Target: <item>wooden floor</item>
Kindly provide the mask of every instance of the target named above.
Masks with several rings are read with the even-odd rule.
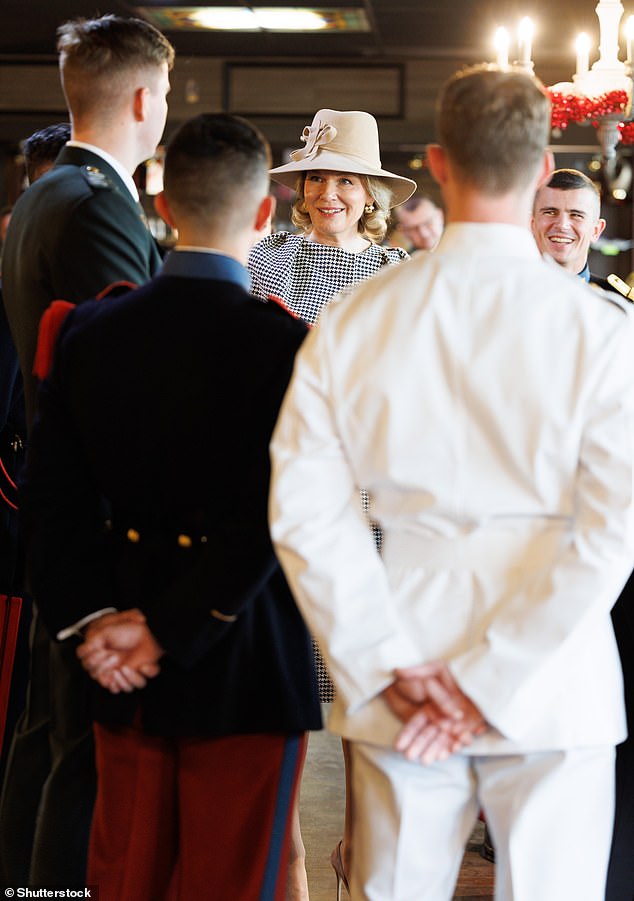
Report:
[[[467,847],[453,898],[465,900],[472,899],[479,899],[479,901],[492,901],[493,897],[494,873],[494,865],[482,857],[480,853],[485,825],[479,823],[476,828]]]
[[[307,866],[310,894],[310,901],[336,901],[336,880],[329,861],[331,851],[341,836],[341,828],[343,820],[344,796],[343,764],[339,739],[325,731],[311,734],[301,793],[300,810],[303,836],[307,852]],[[478,824],[468,845],[455,891],[454,898],[464,901],[493,901],[494,865],[481,857],[479,850],[482,841],[483,825]]]

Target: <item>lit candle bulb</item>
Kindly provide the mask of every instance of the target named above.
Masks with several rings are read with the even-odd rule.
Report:
[[[576,76],[582,76],[588,72],[589,68],[589,62],[590,40],[586,33],[580,33],[577,38],[575,47],[576,47]]]
[[[494,38],[494,44],[496,52],[496,56],[497,66],[503,70],[508,68],[509,35],[507,29],[503,27],[501,27],[496,30]]]
[[[634,16],[629,16],[625,24],[626,46],[627,57],[626,60],[627,64],[631,66],[633,62],[634,38]]]
[[[531,66],[532,39],[534,32],[534,27],[530,18],[524,17],[520,22],[518,29],[518,42],[519,46],[518,61],[521,66]]]

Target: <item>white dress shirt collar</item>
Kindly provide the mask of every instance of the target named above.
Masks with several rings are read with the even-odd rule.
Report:
[[[503,223],[457,222],[447,225],[434,253],[472,253],[481,251],[498,255],[528,258],[538,258],[540,253],[530,229],[521,226]]]
[[[131,175],[116,158],[101,148],[83,141],[69,140],[66,146],[82,148],[89,151],[99,156],[114,169],[126,186],[135,201],[139,202],[139,195],[138,190]]]

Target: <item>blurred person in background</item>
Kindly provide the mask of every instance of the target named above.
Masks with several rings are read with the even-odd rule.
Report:
[[[444,212],[431,198],[425,195],[415,195],[395,210],[397,232],[410,242],[412,250],[425,250],[430,251],[435,248],[442,234],[444,226]]]
[[[0,759],[0,788],[3,780],[11,737],[17,721],[24,708],[28,673],[28,635],[31,619],[30,599],[26,591],[23,551],[18,532],[18,501],[16,483],[26,453],[26,426],[23,385],[17,354],[10,332],[3,301],[0,309],[0,424],[0,592],[9,595],[16,595],[22,598],[22,605],[9,692],[7,715]],[[39,130],[23,141],[22,148],[28,185],[32,184],[52,167],[59,152],[70,137],[70,123],[58,123]]]

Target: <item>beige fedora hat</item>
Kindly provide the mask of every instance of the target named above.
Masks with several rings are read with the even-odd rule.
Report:
[[[385,180],[391,189],[393,197],[391,207],[396,206],[406,201],[417,188],[416,182],[383,169],[380,158],[378,128],[375,118],[368,113],[360,111],[341,111],[322,109],[315,114],[312,124],[305,127],[300,138],[305,146],[290,153],[291,162],[270,170],[269,174],[274,181],[294,189],[299,171],[322,170],[338,171],[370,176]]]

